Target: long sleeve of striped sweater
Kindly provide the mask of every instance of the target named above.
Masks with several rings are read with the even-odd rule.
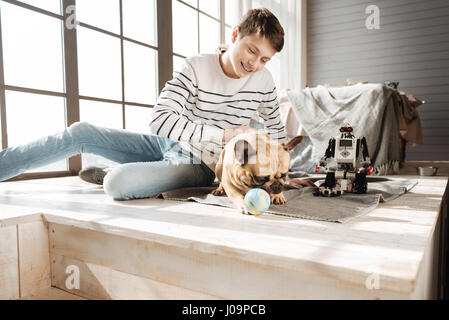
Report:
[[[154,109],[153,118],[150,124],[150,129],[154,134],[166,137],[174,140],[192,143],[199,143],[205,141],[209,141],[221,143],[224,133],[224,129],[203,123],[200,118],[192,119],[187,116],[186,110],[187,104],[191,105],[195,103],[196,93],[198,86],[194,84],[197,83],[195,77],[192,67],[186,62],[180,72],[174,72],[174,78],[167,82],[158,99]]]
[[[279,107],[280,109],[279,101],[277,95],[276,88],[274,87],[273,91],[260,106],[258,110],[259,115],[264,121],[264,126],[269,135],[274,139],[283,142],[287,140],[287,136],[285,130],[284,125],[281,120]]]

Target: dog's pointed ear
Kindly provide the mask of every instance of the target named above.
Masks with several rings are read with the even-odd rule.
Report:
[[[256,151],[247,140],[241,139],[237,141],[236,140],[234,149],[235,153],[235,157],[236,159],[242,166],[248,163],[248,161],[249,157],[257,153],[256,152]]]
[[[284,149],[285,150],[289,152],[295,148],[303,139],[303,136],[297,136],[293,138],[286,143],[283,143],[281,144]]]

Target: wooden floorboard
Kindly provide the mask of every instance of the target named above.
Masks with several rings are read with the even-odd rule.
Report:
[[[87,299],[67,292],[57,288],[53,287],[49,287],[49,288],[44,289],[41,291],[31,295],[26,296],[18,300],[87,300]]]

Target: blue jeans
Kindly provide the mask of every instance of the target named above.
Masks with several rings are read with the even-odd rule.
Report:
[[[210,186],[215,178],[215,173],[196,157],[194,161],[183,153],[179,153],[180,149],[178,142],[161,136],[132,133],[128,131],[98,127],[85,122],[77,122],[59,133],[45,137],[29,143],[4,149],[0,153],[0,181],[16,176],[30,169],[42,166],[82,153],[90,153],[98,155],[121,164],[110,171],[105,177],[103,185],[105,192],[116,200],[125,200],[152,197],[161,192],[184,187],[203,186]]]

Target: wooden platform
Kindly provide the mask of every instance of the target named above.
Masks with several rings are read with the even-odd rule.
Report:
[[[412,191],[388,203],[382,203],[373,211],[344,224],[298,219],[271,215],[245,216],[229,208],[213,207],[191,202],[186,203],[156,199],[147,199],[118,202],[105,195],[101,187],[82,182],[78,177],[45,179],[0,183],[0,299],[20,299],[46,297],[104,299],[436,299],[441,289],[441,258],[442,218],[440,208],[448,180],[444,168],[437,177],[418,177],[419,183]],[[390,176],[390,178],[403,178],[411,176]],[[403,172],[410,173],[410,167],[406,167]],[[73,286],[78,279],[79,287]]]
[[[86,298],[80,297],[57,288],[53,287],[49,287],[40,291],[25,297],[20,298],[20,300],[86,300]]]

